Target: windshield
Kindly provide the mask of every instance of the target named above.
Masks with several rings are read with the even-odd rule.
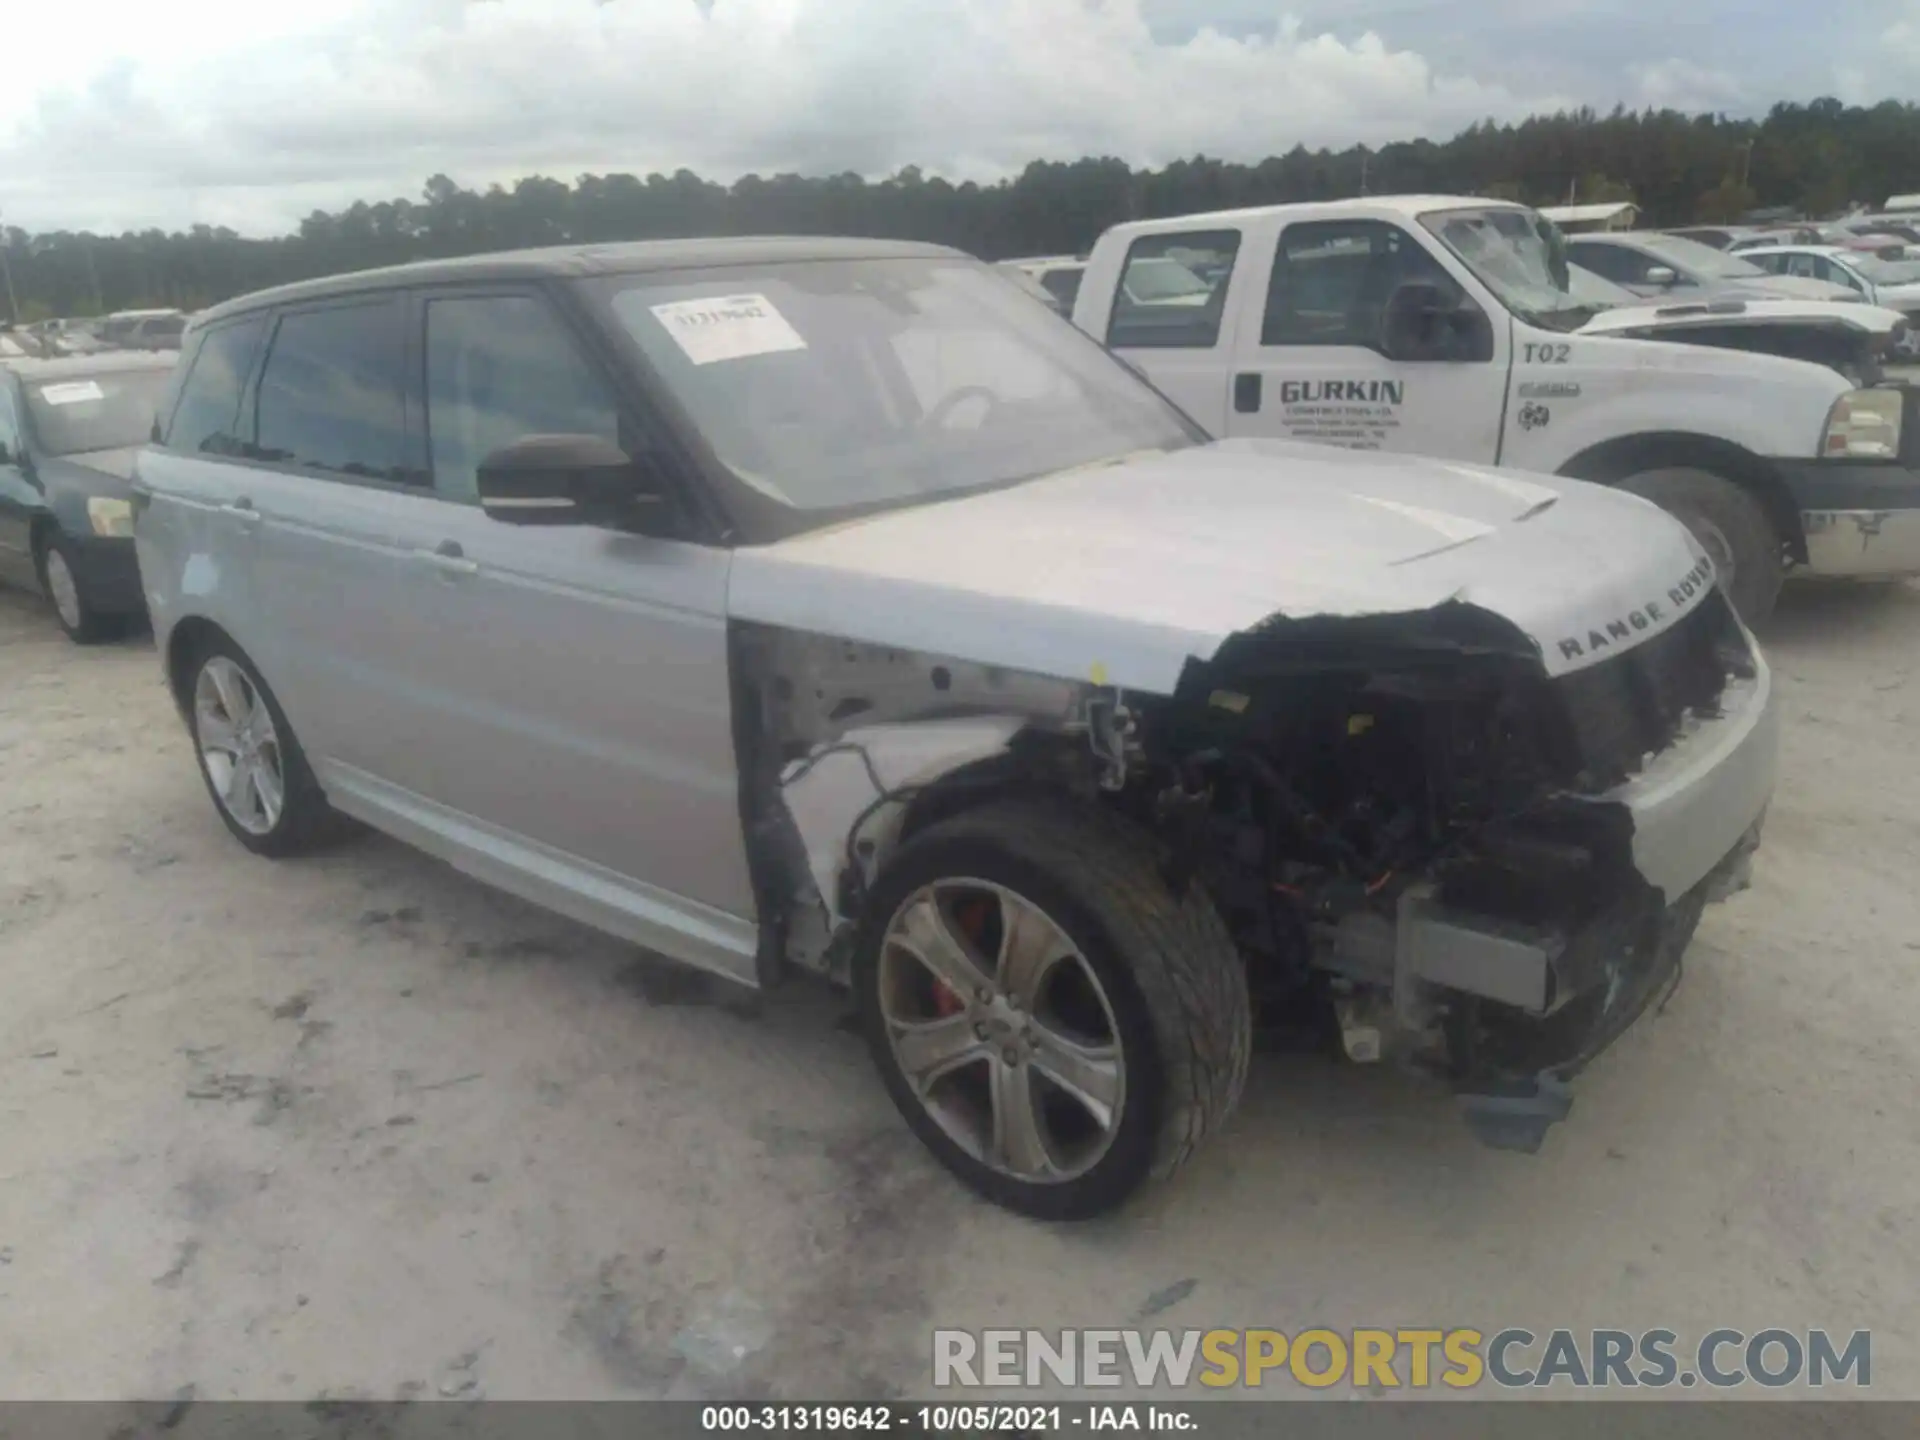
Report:
[[[1445,244],[1513,313],[1532,323],[1558,329],[1573,329],[1591,317],[1598,305],[1572,293],[1564,238],[1556,228],[1531,210],[1502,205],[1480,209],[1429,212],[1421,217],[1422,224]]]
[[[1763,276],[1767,273],[1749,261],[1681,236],[1667,235],[1643,235],[1634,237],[1634,242],[1641,250],[1664,261],[1676,270],[1699,277],[1722,279],[1750,279]]]
[[[824,261],[607,278],[586,286],[612,313],[725,466],[756,497],[751,506],[775,534],[794,533],[850,515],[1014,482],[1150,450],[1184,447],[1203,438],[1167,401],[1092,340],[982,264],[954,257],[866,261]]]
[[[56,456],[144,445],[151,437],[155,416],[169,383],[169,373],[159,368],[134,371],[102,373],[26,382],[25,389],[35,437],[44,453]]]
[[[1889,260],[1874,256],[1851,256],[1849,260],[1850,266],[1875,285],[1894,285],[1920,283],[1920,259],[1905,258],[1897,260]]]
[[[1578,264],[1569,264],[1569,292],[1576,303],[1599,310],[1638,305],[1647,303],[1632,292]]]

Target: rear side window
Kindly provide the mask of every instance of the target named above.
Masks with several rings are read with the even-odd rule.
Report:
[[[209,330],[199,340],[162,442],[170,448],[192,452],[235,455],[242,449],[237,431],[242,392],[265,328],[265,317],[255,314]]]
[[[1084,273],[1080,268],[1051,270],[1041,274],[1040,283],[1055,299],[1064,311],[1070,312],[1074,306]]]
[[[1130,246],[1121,274],[1109,324],[1107,343],[1116,348],[1211,348],[1218,343],[1227,288],[1241,239],[1237,230],[1168,233],[1141,237]]]
[[[434,489],[446,498],[470,502],[477,497],[476,474],[481,461],[491,452],[525,436],[539,434],[591,434],[619,443],[618,407],[607,381],[584,357],[570,332],[544,303],[531,296],[475,296],[430,300],[426,307],[427,422]]]
[[[255,452],[260,459],[359,477],[404,484],[414,479],[407,466],[398,303],[384,300],[285,314],[278,323],[257,390]]]
[[[1378,220],[1293,223],[1282,232],[1269,284],[1260,342],[1265,346],[1350,346],[1378,348],[1382,341],[1385,307],[1396,288],[1413,280],[1437,285],[1457,302],[1461,288],[1422,244],[1398,226]]]

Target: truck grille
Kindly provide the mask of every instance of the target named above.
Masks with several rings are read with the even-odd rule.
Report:
[[[1640,772],[1647,758],[1669,747],[1690,715],[1716,715],[1718,701],[1730,675],[1747,667],[1748,648],[1726,599],[1718,590],[1676,624],[1650,640],[1592,666],[1559,678],[1554,684],[1567,728],[1576,787],[1589,794],[1610,789]]]

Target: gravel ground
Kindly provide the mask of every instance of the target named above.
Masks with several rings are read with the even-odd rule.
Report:
[[[1584,1076],[1573,1116],[1534,1158],[1479,1149],[1442,1098],[1399,1077],[1300,1055],[1261,1055],[1237,1122],[1187,1173],[1117,1218],[1073,1229],[1028,1224],[971,1201],[923,1155],[892,1112],[833,996],[804,985],[745,1007],[605,939],[495,894],[382,838],[279,866],[245,854],[217,823],[145,641],[79,652],[28,597],[0,600],[0,1397],[565,1396],[923,1393],[930,1325],[1240,1326],[1665,1326],[1693,1338],[1716,1326],[1872,1328],[1876,1395],[1920,1395],[1920,1111],[1912,1102],[1920,1005],[1920,769],[1913,760],[1920,589],[1793,592],[1767,639],[1787,707],[1783,780],[1751,890],[1708,914],[1675,999]]]

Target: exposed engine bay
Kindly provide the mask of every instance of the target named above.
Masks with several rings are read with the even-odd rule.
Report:
[[[1666,895],[1634,866],[1632,813],[1608,795],[1715,713],[1725,687],[1755,673],[1752,654],[1728,604],[1716,593],[1668,629],[1572,674],[1549,679],[1533,642],[1503,618],[1459,601],[1419,614],[1275,621],[1236,635],[1206,662],[1191,662],[1173,696],[1148,696],[743,623],[733,632],[745,817],[763,918],[763,979],[790,964],[841,976],[866,887],[894,847],[928,824],[993,794],[1054,792],[1118,809],[1161,839],[1168,884],[1203,887],[1234,935],[1256,1002],[1266,1013],[1321,1016],[1353,1060],[1404,1059],[1490,1098],[1482,1137],[1531,1149],[1561,1101],[1548,1092],[1614,1036],[1673,975],[1672,927],[1690,927],[1706,894]],[[1744,851],[1711,884],[1735,883]]]

